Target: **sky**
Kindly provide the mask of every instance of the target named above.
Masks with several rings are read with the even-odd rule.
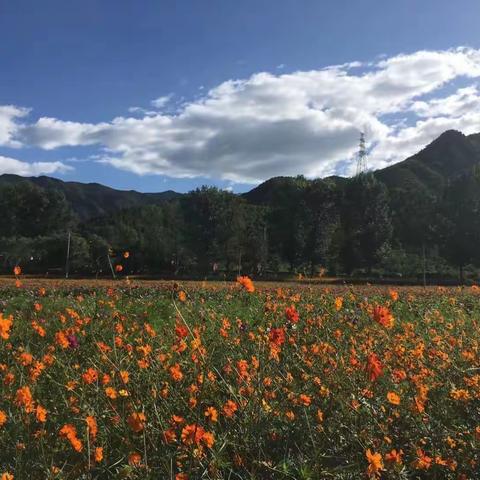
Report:
[[[69,181],[96,182],[116,188],[151,192],[172,189],[182,193],[207,184],[241,193],[273,176],[301,174],[311,178],[354,174],[360,131],[366,132],[369,169],[382,168],[411,156],[447,129],[457,129],[467,134],[480,132],[480,2],[476,0],[361,0],[0,0],[0,172],[28,176],[47,175]]]

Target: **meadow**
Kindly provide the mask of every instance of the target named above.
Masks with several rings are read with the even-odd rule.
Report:
[[[309,285],[256,284],[247,277],[218,284],[161,282],[51,282],[23,280],[18,270],[16,279],[2,280],[0,294],[0,479],[82,479],[105,478],[132,479],[357,479],[361,478],[410,479],[480,479],[480,291],[479,287],[449,288],[332,287]]]

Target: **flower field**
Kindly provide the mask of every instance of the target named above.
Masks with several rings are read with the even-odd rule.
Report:
[[[80,479],[99,478],[140,479],[311,479],[406,478],[480,479],[480,294],[477,288],[450,289],[380,288],[375,287],[257,286],[245,276],[225,285],[184,284],[140,285],[118,282],[108,287],[77,284],[67,287],[4,285],[0,293],[0,479]]]

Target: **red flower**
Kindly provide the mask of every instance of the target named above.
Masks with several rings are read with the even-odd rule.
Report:
[[[286,308],[285,313],[286,317],[290,322],[295,324],[299,322],[299,315],[294,305],[290,305],[292,306]]]

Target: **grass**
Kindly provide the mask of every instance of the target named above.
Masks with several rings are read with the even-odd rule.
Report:
[[[0,445],[0,474],[18,479],[128,478],[135,479],[245,479],[478,478],[480,455],[480,306],[478,289],[341,287],[258,285],[252,294],[235,283],[204,283],[50,282],[28,281],[14,289],[5,279],[0,296]]]

